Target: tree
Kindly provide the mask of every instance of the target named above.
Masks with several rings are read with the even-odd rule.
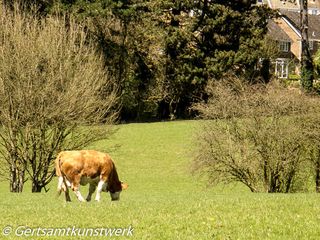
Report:
[[[95,44],[91,42],[83,25],[77,23],[72,19],[49,17],[39,19],[33,14],[23,13],[17,9],[12,12],[1,9],[0,18],[0,78],[0,120],[2,129],[0,133],[1,145],[0,153],[4,161],[10,182],[10,191],[15,192],[21,192],[27,177],[32,181],[32,192],[39,192],[49,183],[53,176],[52,162],[57,152],[63,149],[74,149],[81,148],[94,141],[108,136],[110,132],[110,126],[115,120],[117,111],[115,107],[117,100],[115,83],[105,72],[102,57],[97,53]],[[102,127],[94,126],[102,123],[106,124]]]
[[[43,15],[45,15],[49,13],[51,8],[53,5],[54,1],[52,0],[3,0],[1,2],[5,8],[9,9],[14,10],[16,5],[20,5],[20,7],[22,7],[24,11],[32,11],[36,10],[38,14]]]
[[[318,77],[320,76],[320,50],[318,50],[315,55],[314,60],[314,62],[315,72]]]
[[[160,49],[157,48],[160,36],[157,34],[160,32],[155,30],[154,23],[150,18],[149,2],[138,0],[122,0],[112,1],[98,0],[92,1],[76,0],[74,1],[56,1],[53,13],[58,10],[75,16],[79,19],[85,19],[89,22],[87,26],[93,40],[97,42],[99,51],[103,53],[106,71],[118,82],[118,94],[120,98],[119,104],[121,105],[120,118],[123,120],[142,120],[147,111],[155,112],[155,99],[150,92],[151,86],[159,72],[157,69],[158,64],[155,61],[154,49]]]
[[[300,4],[301,34],[301,48],[302,46],[301,55],[301,84],[303,89],[310,92],[312,90],[313,86],[314,75],[313,70],[313,63],[309,49],[308,36],[308,1],[306,0],[300,0]]]
[[[304,131],[304,135],[306,136],[305,143],[307,147],[306,148],[308,152],[308,159],[310,160],[313,171],[313,174],[315,182],[315,188],[317,193],[320,193],[320,122],[319,111],[316,110],[318,106],[319,103],[316,101],[318,97],[315,97],[315,99],[313,102],[314,106],[315,105],[313,113],[308,116],[308,118],[303,119],[302,124]]]
[[[270,11],[263,7],[258,7],[251,5],[256,1],[168,1],[160,2],[159,7],[162,11],[162,16],[158,18],[166,30],[165,39],[164,51],[166,55],[166,67],[164,71],[165,77],[163,86],[165,87],[163,101],[167,104],[171,116],[189,116],[188,110],[193,103],[206,98],[204,90],[208,80],[221,78],[228,71],[233,71],[239,76],[244,76],[250,79],[255,78],[257,64],[261,57],[261,50],[265,33],[266,33],[267,19],[270,15]]]
[[[139,0],[119,0],[110,2],[109,7],[111,14],[108,20],[102,20],[100,26],[96,25],[95,32],[101,48],[106,57],[106,65],[109,71],[113,73],[118,82],[121,99],[121,119],[125,120],[129,119],[140,120],[144,118],[144,112],[148,109],[149,95],[149,87],[154,79],[156,74],[155,68],[155,64],[152,60],[152,45],[157,46],[157,43],[151,40],[158,39],[152,34],[157,34],[154,30],[153,22],[148,21],[148,16],[149,8],[147,2]]]
[[[262,51],[264,35],[266,31],[267,19],[271,13],[266,8],[254,5],[255,1],[222,1],[218,0],[190,1],[175,1],[169,0],[153,1],[131,0],[100,0],[46,1],[36,0],[36,4],[45,4],[45,12],[55,15],[58,10],[68,15],[75,15],[77,19],[87,19],[90,36],[98,45],[99,50],[103,53],[106,71],[117,81],[121,107],[121,112],[120,116],[122,120],[143,120],[145,116],[163,118],[190,117],[194,116],[194,112],[190,110],[192,103],[206,99],[205,86],[209,80],[222,78],[226,71],[232,71],[253,81],[259,74],[259,61],[264,55]],[[269,62],[263,61],[262,68],[266,70]],[[268,74],[262,71],[263,76],[268,79]]]
[[[204,126],[197,139],[198,145],[193,166],[196,172],[206,173],[212,183],[229,182],[240,182],[244,184],[253,192],[291,192],[306,189],[306,181],[311,175],[315,175],[316,185],[319,186],[319,152],[318,135],[319,97],[314,97],[302,94],[297,90],[291,90],[273,82],[267,85],[249,85],[240,80],[231,80],[208,85],[209,100],[207,104],[198,104],[197,109],[203,118],[211,120],[204,122]],[[316,170],[312,174],[311,169]]]

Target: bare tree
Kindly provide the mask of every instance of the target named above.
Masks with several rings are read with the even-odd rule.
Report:
[[[88,38],[84,26],[77,24],[71,19],[66,20],[53,17],[42,19],[37,18],[35,14],[25,14],[16,9],[12,12],[0,10],[0,119],[1,127],[0,136],[1,142],[0,153],[2,157],[2,169],[4,168],[10,181],[10,191],[15,192],[22,192],[26,176],[32,181],[32,192],[38,192],[48,184],[53,176],[52,162],[58,150],[80,148],[96,140],[107,137],[118,111],[114,106],[117,100],[115,84],[106,74],[101,56],[96,52],[96,47]],[[105,123],[103,127],[98,126],[101,122]]]
[[[226,81],[209,84],[208,89],[209,101],[205,104],[198,104],[196,108],[204,119],[211,119],[204,122],[203,130],[199,132],[197,140],[199,146],[196,150],[193,168],[196,172],[206,173],[212,183],[237,181],[244,184],[253,192],[263,191],[268,192],[289,192],[306,189],[306,180],[313,174],[311,169],[314,169],[316,181],[320,182],[318,133],[319,127],[319,97],[307,95],[296,89],[289,89],[274,82],[267,85],[249,85],[238,79],[230,79]]]
[[[320,193],[320,119],[319,112],[315,112],[303,121],[300,123],[303,125],[304,133],[305,137],[306,135],[305,143],[303,143],[307,145],[308,157],[312,165],[313,170],[313,174],[315,182],[315,186],[316,192]],[[314,103],[318,105],[317,101]]]

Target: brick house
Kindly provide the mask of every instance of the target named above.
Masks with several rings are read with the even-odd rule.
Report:
[[[283,30],[280,26],[283,23],[277,19],[273,19],[268,21],[268,32],[267,34],[269,39],[271,39],[276,42],[279,48],[279,53],[276,57],[275,59],[272,59],[273,67],[276,75],[280,78],[287,78],[289,73],[289,65],[291,66],[295,64],[296,63],[294,54],[293,54],[291,50],[294,43],[291,39],[287,32]]]
[[[301,42],[300,19],[300,10],[299,1],[295,0],[268,0],[266,1],[257,1],[261,4],[266,4],[270,7],[278,10],[280,17],[276,19],[273,19],[268,22],[268,35],[278,43],[280,54],[273,62],[274,66],[275,75],[281,78],[288,78],[290,74],[299,73],[299,64],[301,57]],[[314,55],[320,47],[320,0],[308,0],[308,30],[309,46],[311,54]]]

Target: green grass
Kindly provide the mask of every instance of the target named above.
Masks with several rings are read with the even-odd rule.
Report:
[[[132,239],[319,239],[320,233],[320,195],[310,193],[306,194],[255,194],[240,186],[231,186],[212,188],[208,188],[206,183],[191,175],[189,169],[189,165],[191,161],[192,137],[199,127],[199,123],[195,121],[179,121],[171,122],[121,125],[117,133],[110,140],[97,142],[92,148],[108,152],[115,160],[121,180],[128,182],[129,188],[121,194],[121,201],[111,203],[109,195],[103,194],[101,202],[79,203],[72,194],[72,203],[65,203],[63,196],[56,198],[56,190],[57,179],[53,180],[48,193],[32,194],[28,185],[22,194],[9,193],[7,183],[0,183],[0,208],[1,212],[0,225],[1,230],[6,226],[11,226],[14,232],[20,226],[27,226],[31,228],[65,228],[74,226],[78,228],[126,228],[130,226],[134,229]],[[6,237],[0,234],[0,239],[58,239],[58,237],[16,237],[13,233]],[[59,239],[111,239],[108,237],[79,237],[64,236]],[[82,187],[81,191],[84,196],[87,192],[87,187]],[[124,237],[112,237],[115,239]]]

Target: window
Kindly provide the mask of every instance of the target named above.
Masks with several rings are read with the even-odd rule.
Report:
[[[290,42],[284,41],[280,41],[279,45],[280,49],[280,51],[285,52],[289,52],[290,50]]]
[[[276,58],[275,67],[275,75],[279,78],[288,78],[289,68],[289,63],[288,59],[284,59],[278,58],[277,60]]]
[[[312,15],[317,15],[318,12],[317,9],[312,9],[311,12]]]

